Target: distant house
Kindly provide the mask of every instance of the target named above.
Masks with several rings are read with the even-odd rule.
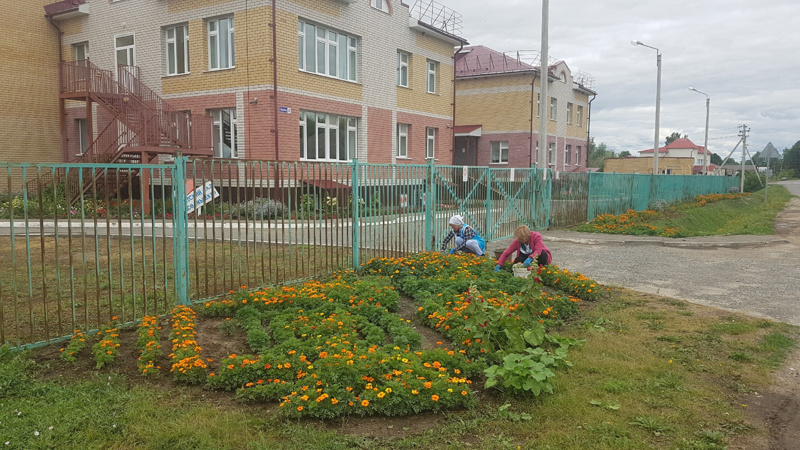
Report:
[[[480,45],[465,47],[456,54],[455,81],[456,94],[455,115],[455,149],[453,164],[516,168],[529,167],[536,162],[537,146],[546,152],[548,168],[568,172],[586,172],[588,159],[588,133],[590,121],[590,101],[597,93],[592,89],[593,77],[583,72],[572,72],[564,61],[552,61],[548,70],[548,99],[541,99],[541,76],[537,52],[516,52],[502,53]],[[547,114],[547,143],[539,145],[541,131],[539,127],[541,114]]]
[[[648,174],[652,174],[653,163],[652,156],[648,157],[633,157],[609,158],[605,160],[604,173],[627,173]],[[673,157],[659,161],[659,169],[663,174],[676,175],[692,175],[694,166],[694,159],[691,157]]]
[[[708,152],[708,173],[717,173],[717,165],[710,164],[711,154],[702,146],[697,145],[687,138],[673,140],[668,146],[658,148],[659,156],[659,166],[661,173],[668,173],[660,162],[664,158],[692,158],[694,162],[694,166],[691,173],[700,174],[703,172],[704,157]],[[638,151],[640,157],[647,157],[652,158],[654,151],[653,149]],[[652,173],[652,167],[649,172]]]

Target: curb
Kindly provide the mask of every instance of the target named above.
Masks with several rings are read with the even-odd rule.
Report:
[[[634,246],[658,246],[676,248],[698,249],[719,248],[753,248],[777,245],[789,244],[790,242],[785,239],[770,239],[747,242],[737,242],[733,241],[721,242],[703,242],[681,241],[668,241],[647,239],[627,240],[608,240],[579,238],[547,237],[543,236],[543,241],[569,243],[583,245],[601,245]]]

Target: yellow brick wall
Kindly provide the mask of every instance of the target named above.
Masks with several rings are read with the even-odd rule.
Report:
[[[231,2],[233,0],[168,0],[168,13],[173,14],[187,11]]]
[[[63,21],[58,24],[64,34],[65,37],[81,33],[83,32],[84,25],[87,23],[88,19],[87,17],[80,17]],[[53,3],[51,2],[45,2],[48,3]]]
[[[4,12],[11,20],[6,21],[6,31],[0,39],[0,49],[4,62],[0,66],[0,78],[2,85],[0,92],[0,160],[19,162],[61,162],[59,122],[58,47],[57,32],[48,23],[44,16],[43,6],[52,3],[52,0],[27,0],[16,2],[7,2]]]
[[[162,89],[165,94],[169,94],[244,86],[248,84],[248,74],[251,85],[268,84],[272,80],[271,53],[271,35],[269,27],[265,25],[271,17],[271,9],[266,7],[250,9],[245,20],[245,12],[234,13],[236,58],[235,68],[210,71],[207,36],[207,22],[201,18],[188,22],[190,40],[188,45],[191,64],[191,74],[162,77]],[[248,49],[248,34],[250,44]]]
[[[321,0],[288,0],[291,2],[315,11],[334,17],[339,17],[339,1],[327,0],[319,1]]]
[[[456,125],[482,125],[484,132],[518,131],[530,129],[531,104],[530,89],[531,75],[513,75],[512,76],[477,78],[459,80],[456,84],[457,91],[462,93],[457,95]],[[466,90],[500,89],[504,88],[521,89],[520,91],[473,94],[465,94]],[[533,128],[538,129],[538,122]]]
[[[609,173],[613,172],[620,173],[632,173],[647,174],[652,173],[653,163],[652,157],[640,157],[636,158],[614,158],[605,160],[604,172]],[[673,175],[689,175],[693,174],[694,158],[662,158],[659,159],[659,170],[671,169]]]
[[[278,87],[285,87],[360,101],[363,97],[363,89],[360,84],[310,73],[300,71],[298,57],[298,25],[299,17],[295,14],[278,10]],[[268,43],[271,59],[271,36],[269,36]],[[334,4],[336,2],[326,2]]]
[[[397,87],[397,102],[398,108],[445,116],[452,116],[453,70],[453,64],[438,63],[436,94],[427,93],[427,58],[418,54],[413,54],[409,62],[409,88]]]
[[[434,38],[429,35],[416,32],[416,43],[420,48],[451,58],[455,51],[455,49],[452,44],[448,43],[436,38]]]

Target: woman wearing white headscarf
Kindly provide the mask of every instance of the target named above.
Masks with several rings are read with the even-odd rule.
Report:
[[[463,217],[459,215],[455,215],[450,218],[449,223],[451,230],[445,238],[441,247],[441,251],[445,252],[448,243],[455,237],[455,247],[450,250],[450,254],[460,251],[473,254],[480,257],[484,254],[486,246],[484,239],[478,233],[475,229],[463,222]]]

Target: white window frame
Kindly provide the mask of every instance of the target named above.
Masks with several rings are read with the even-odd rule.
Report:
[[[576,146],[576,158],[575,165],[578,166],[581,164],[581,146]]]
[[[548,145],[548,165],[550,165],[555,166],[556,164],[555,155],[556,157],[556,143],[551,141]]]
[[[409,88],[409,70],[410,54],[402,51],[398,50],[397,55],[397,85],[399,86]],[[405,57],[405,61],[403,60]]]
[[[436,94],[437,75],[438,67],[438,62],[431,60],[427,60],[426,65],[426,92],[432,94]]]
[[[73,45],[74,51],[75,61],[89,60],[89,47],[88,42],[82,42]],[[83,49],[83,58],[80,58],[79,49]]]
[[[188,24],[172,26],[165,28],[165,43],[166,71],[168,76],[189,74],[189,45]],[[178,60],[178,45],[183,45],[184,59],[182,69]],[[182,29],[183,33],[183,43],[177,42],[178,29]],[[170,63],[173,62],[173,71],[170,73]],[[172,58],[170,58],[170,47],[172,47]],[[170,37],[170,30],[172,33],[172,37]]]
[[[541,115],[541,94],[539,93],[537,93],[537,100],[536,98],[537,106],[537,117],[540,117]]]
[[[491,164],[508,164],[509,148],[509,141],[493,141],[490,143],[491,149],[490,156],[491,160]],[[505,151],[505,157],[503,156]]]
[[[431,127],[426,127],[426,160],[431,159],[435,159],[435,148],[436,142],[437,128]]]
[[[348,162],[357,159],[358,137],[358,118],[347,116],[310,111],[301,111],[299,124],[300,132],[300,161]],[[313,135],[315,153],[312,158],[308,156],[308,140]],[[314,127],[313,134],[308,134],[309,118],[313,119]],[[320,136],[323,147],[324,156],[320,158]],[[330,144],[333,137],[336,148],[332,148]],[[344,119],[344,126],[341,125]]]
[[[572,145],[570,144],[566,144],[565,149],[565,160],[564,162],[565,166],[568,165],[572,165],[571,162],[571,157]]]
[[[119,61],[118,52],[122,51],[126,51],[126,58],[129,59],[127,66],[136,66],[136,42],[135,33],[125,33],[114,36],[115,60],[115,67],[120,65]],[[133,38],[133,44],[119,47],[117,41],[120,38],[127,37],[129,36]]]
[[[567,102],[566,112],[567,114],[567,118],[566,122],[567,124],[571,124],[572,123],[572,119],[573,103],[569,102]]]
[[[222,127],[222,113],[227,112],[230,116],[231,135],[230,158],[240,158],[238,139],[241,133],[239,126],[239,120],[235,106],[234,108],[218,108],[209,110],[209,115],[213,118],[212,133],[212,141],[215,141],[215,129],[219,126],[219,138],[218,142],[213,142],[214,146],[214,156],[217,158],[225,158],[222,148],[224,141],[224,135]]]
[[[358,38],[354,36],[312,23],[298,20],[298,67],[301,71],[352,82],[357,82],[358,54]],[[314,57],[313,62],[314,66],[310,67],[310,54],[309,50],[313,50]],[[313,31],[314,36],[307,36],[309,31]],[[331,52],[335,53],[332,60]]]
[[[408,153],[408,147],[409,125],[402,123],[397,123],[397,158],[405,159],[409,158]]]
[[[209,67],[208,71],[225,70],[235,68],[235,37],[234,16],[226,16],[207,20],[208,47]],[[227,60],[223,61],[221,57],[221,46],[220,23],[228,20],[227,41]],[[216,42],[216,55],[212,50],[212,42]]]
[[[389,9],[388,0],[370,0],[370,6],[375,9],[377,9],[386,13],[389,13]]]
[[[78,142],[78,156],[83,155],[88,149],[91,140],[88,135],[88,118],[79,118],[75,119],[75,123],[77,132]]]
[[[576,114],[576,122],[578,127],[581,127],[582,125],[583,110],[583,106],[578,104]]]
[[[557,121],[558,105],[557,98],[551,96],[550,101],[550,114],[549,112],[550,117],[549,117],[551,121]]]

